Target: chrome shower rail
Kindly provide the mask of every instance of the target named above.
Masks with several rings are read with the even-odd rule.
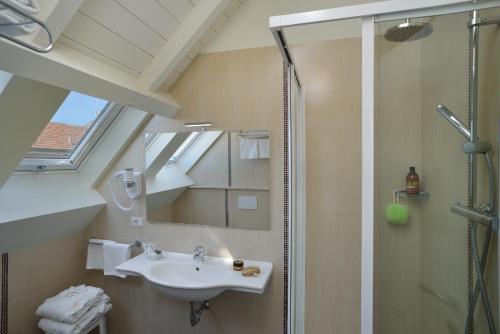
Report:
[[[33,51],[41,53],[47,53],[51,51],[53,47],[53,38],[52,34],[49,29],[45,24],[45,23],[34,17],[20,10],[8,3],[2,0],[0,0],[0,5],[6,8],[27,19],[28,20],[20,23],[16,23],[0,24],[0,37],[1,37],[27,48]],[[48,43],[47,47],[42,47],[26,42],[19,38],[12,36],[1,31],[1,27],[17,26],[31,24],[36,23],[39,26],[47,33]]]

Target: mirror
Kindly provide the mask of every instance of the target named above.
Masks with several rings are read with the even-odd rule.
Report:
[[[250,229],[270,229],[270,135],[268,130],[244,130],[237,131],[219,130],[213,131],[179,132],[173,133],[150,133],[145,135],[146,196],[147,216],[149,221]]]

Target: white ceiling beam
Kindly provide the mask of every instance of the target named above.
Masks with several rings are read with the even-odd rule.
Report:
[[[73,0],[69,1],[65,0],[48,0],[44,1],[38,18],[47,25],[52,35],[54,44],[74,15],[77,12],[84,0]],[[39,31],[34,39],[37,44],[43,44],[47,39],[46,33],[43,31]]]
[[[57,44],[49,54],[39,54],[7,41],[0,40],[0,69],[20,76],[39,81],[55,86],[97,97],[125,105],[132,106],[138,109],[171,118],[175,116],[180,109],[179,104],[167,92],[154,92],[144,87],[138,79],[132,76],[83,54],[73,49]]]
[[[229,0],[205,0],[197,4],[180,25],[164,46],[147,67],[140,76],[140,80],[146,88],[156,91],[182,60],[210,26],[231,1]]]

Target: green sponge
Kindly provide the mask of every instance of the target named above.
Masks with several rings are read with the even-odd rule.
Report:
[[[392,203],[388,205],[387,205],[385,209],[385,216],[388,222],[392,224],[403,224],[407,221],[409,214],[408,206],[396,203]]]

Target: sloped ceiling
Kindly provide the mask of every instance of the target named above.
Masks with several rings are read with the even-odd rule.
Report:
[[[0,39],[0,69],[13,74],[7,81],[2,98],[3,121],[0,125],[9,138],[23,136],[17,145],[0,145],[0,152],[12,157],[10,163],[0,168],[0,184],[6,182],[0,190],[0,232],[3,245],[2,251],[31,244],[81,230],[107,202],[92,187],[149,117],[146,111],[173,118],[180,107],[165,89],[179,76],[240,4],[239,0],[90,0],[52,0],[40,18],[48,25],[57,41],[52,51],[47,54],[34,53],[20,46]],[[7,179],[55,111],[69,89],[128,105],[76,173],[35,173],[13,174]],[[20,99],[32,85],[39,94],[34,101]],[[21,119],[16,112],[20,107],[23,112]],[[43,113],[40,114],[40,103],[45,103]],[[26,132],[26,124],[30,124],[29,133]],[[25,122],[28,118],[37,122]]]
[[[59,38],[57,42],[75,49],[131,75],[139,77],[199,2],[194,0],[86,0],[75,14]],[[172,73],[168,75],[162,86],[163,90],[172,85],[179,76],[216,33],[220,31],[231,14],[239,7],[242,0],[232,0],[218,16],[177,65]]]
[[[41,2],[42,8],[37,18],[46,23],[52,33],[55,44],[49,53],[40,54],[0,38],[0,70],[65,89],[76,91],[163,116],[173,118],[181,108],[167,90],[214,35],[219,32],[228,18],[242,4],[239,0],[72,0],[53,0]],[[45,46],[49,41],[36,32],[31,36],[22,36],[28,40],[43,41],[38,44]]]

